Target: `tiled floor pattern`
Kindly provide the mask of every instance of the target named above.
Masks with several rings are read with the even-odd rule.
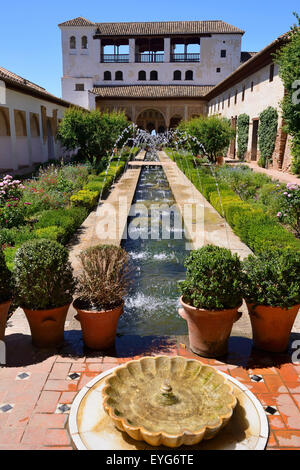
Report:
[[[0,450],[9,449],[19,449],[72,450],[72,444],[66,427],[70,407],[78,391],[88,382],[102,372],[124,362],[141,356],[162,354],[175,355],[198,359],[233,376],[246,385],[260,400],[267,414],[270,425],[270,436],[267,449],[300,449],[300,363],[291,364],[291,353],[276,355],[255,351],[252,347],[252,342],[246,338],[234,337],[230,339],[229,354],[221,360],[205,359],[195,355],[185,346],[183,338],[149,337],[144,338],[129,336],[117,338],[115,349],[103,356],[98,353],[89,353],[83,348],[80,336],[66,339],[66,346],[59,351],[38,351],[31,346],[30,337],[17,338],[11,334],[7,338],[7,351],[8,365],[0,368]]]

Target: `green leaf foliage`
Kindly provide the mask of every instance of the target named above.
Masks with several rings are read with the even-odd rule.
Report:
[[[292,172],[299,174],[300,172],[300,87],[299,83],[300,77],[300,19],[298,14],[294,13],[297,23],[292,26],[287,39],[286,43],[275,56],[275,61],[279,66],[279,74],[283,82],[285,89],[285,95],[281,104],[283,117],[287,133],[292,136],[291,145],[291,149],[293,157],[292,168]]]
[[[262,166],[265,166],[267,160],[271,158],[274,151],[277,131],[278,121],[278,113],[276,109],[272,107],[267,107],[259,116],[258,142],[261,158],[264,163]]]
[[[93,110],[89,112],[75,108],[71,108],[65,113],[64,117],[59,126],[58,133],[58,137],[63,147],[69,150],[79,149],[80,154],[91,162],[93,162],[95,158],[100,159],[108,152],[112,151],[120,134],[130,125],[124,113],[120,112],[106,113],[102,113],[98,110]],[[119,141],[119,145],[130,136],[131,130],[124,134],[124,139]]]
[[[11,300],[12,296],[12,281],[11,274],[6,264],[5,258],[2,249],[0,249],[0,303],[7,302],[5,301]]]
[[[247,150],[248,146],[249,126],[249,119],[250,121],[249,115],[245,114],[242,114],[238,116],[237,123],[237,146],[238,148],[237,153],[238,157],[243,159]]]
[[[230,250],[212,245],[208,245],[200,249],[192,251],[185,261],[185,265],[187,269],[186,276],[186,280],[180,283],[179,287],[183,296],[184,302],[197,308],[212,310],[219,310],[233,308],[239,306],[242,302],[241,279],[241,264],[237,255],[232,255]]]
[[[230,140],[235,137],[235,131],[230,125],[228,119],[215,116],[194,118],[185,122],[181,122],[178,128],[180,132],[187,134],[188,142],[192,152],[194,155],[203,154],[202,150],[198,143],[203,145],[211,161],[216,161],[216,157],[220,155],[222,156],[226,153],[230,143]],[[189,137],[194,137],[198,140],[195,141]]]
[[[300,303],[300,253],[289,250],[282,252],[278,250],[267,250],[256,257],[250,256],[242,263],[244,275],[243,276],[243,289],[245,298],[251,303],[258,305],[263,305],[286,308],[291,307]]]
[[[68,250],[55,241],[43,239],[41,240],[35,240],[24,243],[17,251],[15,258],[14,276],[15,280],[15,294],[17,302],[20,306],[34,310],[41,310],[61,307],[71,302],[75,287],[71,264],[68,259]]]

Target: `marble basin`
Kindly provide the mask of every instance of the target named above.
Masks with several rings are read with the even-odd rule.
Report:
[[[159,357],[145,357],[135,361],[128,362],[123,366],[116,368],[107,380],[102,392],[104,409],[118,429],[126,433],[132,438],[138,441],[144,441],[153,447],[162,445],[174,448],[183,445],[195,445],[204,440],[214,438],[217,434],[230,420],[237,402],[231,383],[221,374],[217,370],[198,361],[181,357],[157,356]]]

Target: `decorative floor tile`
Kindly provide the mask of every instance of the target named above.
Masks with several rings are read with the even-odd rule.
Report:
[[[21,372],[23,373],[18,374],[16,378],[16,380],[25,380],[29,379],[30,375],[30,373],[25,372]]]
[[[250,380],[253,382],[263,382],[264,380],[262,376],[262,375],[255,374],[255,375],[250,376]]]
[[[8,404],[4,404],[0,406],[0,412],[4,413],[8,413],[9,412],[13,409],[14,405]]]
[[[269,415],[279,415],[279,413],[276,407],[271,406],[267,406],[265,409],[266,414]]]
[[[60,404],[60,402],[57,406],[55,413],[58,414],[65,414],[69,413],[69,412],[71,408],[69,405],[65,404]]]
[[[81,376],[81,374],[77,372],[72,372],[74,373],[69,374],[67,378],[69,380],[79,380]]]

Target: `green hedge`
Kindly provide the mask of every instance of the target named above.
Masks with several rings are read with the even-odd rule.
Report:
[[[139,152],[139,148],[134,148],[123,151],[121,157],[117,155],[112,158],[110,162],[109,168],[96,175],[91,173],[88,177],[88,183],[80,190],[70,197],[70,206],[72,207],[47,210],[35,215],[34,223],[22,227],[0,230],[0,244],[4,247],[8,245],[14,245],[4,249],[5,258],[9,269],[13,268],[15,254],[18,248],[25,242],[30,240],[46,238],[64,244],[68,243],[75,232],[80,226],[87,216],[90,211],[95,207],[101,193],[104,198],[113,183],[123,171],[129,158]]]
[[[261,208],[242,200],[226,183],[217,181],[209,170],[200,168],[194,169],[192,154],[182,154],[170,150],[166,150],[169,157],[176,162],[179,167],[193,183],[196,187],[219,213],[224,216],[235,233],[239,236],[242,241],[252,249],[254,253],[258,253],[262,252],[267,248],[273,248],[285,250],[290,248],[294,250],[300,251],[300,240],[297,239],[271,216],[269,215]]]

